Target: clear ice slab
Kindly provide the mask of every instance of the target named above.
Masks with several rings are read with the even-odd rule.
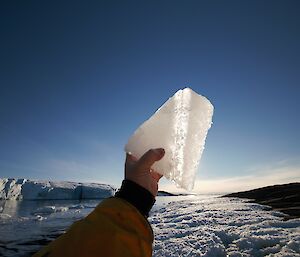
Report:
[[[131,154],[137,158],[139,158],[147,151],[152,148],[157,148],[161,147],[165,149],[165,155],[163,159],[155,163],[152,167],[153,170],[163,175],[168,179],[174,181],[176,185],[187,190],[192,190],[194,186],[195,177],[204,147],[208,130],[211,126],[214,107],[207,98],[196,93],[188,87],[182,90],[179,90],[170,98],[147,120],[139,127],[129,139],[125,147],[125,151]]]

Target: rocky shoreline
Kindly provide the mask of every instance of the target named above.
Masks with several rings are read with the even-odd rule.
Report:
[[[300,183],[290,183],[288,184],[276,185],[240,192],[228,194],[222,197],[234,197],[250,199],[252,203],[253,202],[264,205],[270,206],[274,210],[282,212],[288,215],[286,219],[300,218]]]

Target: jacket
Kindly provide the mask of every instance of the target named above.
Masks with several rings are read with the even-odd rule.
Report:
[[[67,232],[59,237],[37,253],[32,256],[35,257],[97,257],[122,257],[148,257],[152,256],[153,231],[146,218],[154,202],[149,206],[149,202],[146,213],[137,208],[131,200],[132,196],[139,197],[145,193],[143,190],[137,196],[135,190],[141,190],[137,185],[131,184],[134,182],[123,181],[122,187],[116,195],[117,197],[112,197],[104,200],[85,218],[76,222],[69,228]],[[141,200],[134,199],[138,202]]]

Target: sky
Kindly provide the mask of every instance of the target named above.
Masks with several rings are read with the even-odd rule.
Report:
[[[0,1],[0,176],[37,179],[104,182],[119,186],[124,176],[124,146],[135,129],[148,118],[170,97],[179,89],[189,87],[208,98],[214,106],[213,126],[209,131],[204,152],[197,173],[194,192],[206,193],[244,190],[267,185],[300,181],[300,71],[300,32],[300,1],[253,0],[239,1],[191,1],[109,1]],[[172,182],[162,179],[160,189],[178,191]]]

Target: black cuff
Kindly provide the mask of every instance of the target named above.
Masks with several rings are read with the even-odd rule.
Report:
[[[153,195],[147,190],[136,183],[130,180],[123,180],[122,185],[118,192],[115,195],[115,197],[121,198],[125,200],[137,208],[143,216],[147,217],[149,216],[149,212],[154,204],[155,203],[155,199]]]

